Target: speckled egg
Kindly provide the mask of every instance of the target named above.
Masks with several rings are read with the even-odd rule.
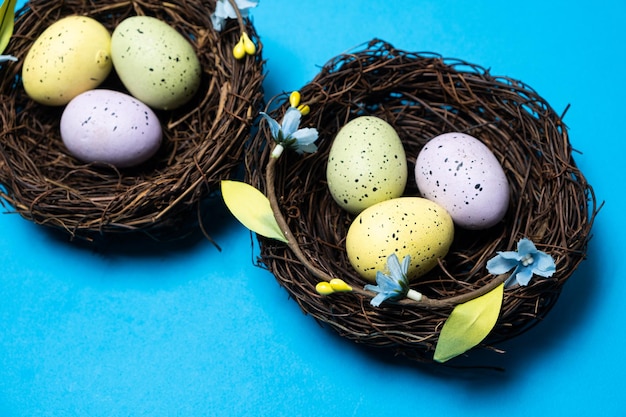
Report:
[[[162,131],[160,123],[153,110],[135,98],[120,92],[102,89],[97,89],[82,93],[69,102],[62,115],[60,125],[62,140],[70,153],[84,162],[99,162],[113,165],[119,168],[134,166],[146,161],[156,153],[160,146],[162,138]]]
[[[438,203],[450,213],[456,225],[468,229],[476,230],[489,228],[501,221],[506,213],[509,202],[509,185],[502,167],[490,149],[478,139],[466,134],[453,132],[439,135],[428,142],[421,150],[416,160],[415,171],[416,182],[422,196]]]
[[[112,70],[112,61],[110,55],[111,35],[103,25],[94,19],[86,16],[68,16],[57,21],[45,29],[32,45],[24,59],[22,71],[22,80],[24,88],[29,97],[38,102],[45,105],[56,106],[64,105],[80,93],[97,87],[105,80]]]
[[[197,92],[201,79],[201,68],[199,60],[192,45],[175,29],[166,23],[156,18],[147,16],[134,16],[125,19],[116,27],[112,35],[111,50],[114,67],[124,85],[132,95],[155,109],[170,110],[181,106],[189,101]]]
[[[367,208],[358,215],[350,226],[346,238],[346,248],[348,259],[356,271],[366,280],[375,282],[377,271],[385,272],[387,259],[392,253],[396,253],[401,263],[405,256],[409,255],[411,260],[407,275],[409,279],[416,279],[428,272],[438,264],[438,259],[446,256],[454,237],[454,224],[448,212],[435,202],[419,197],[402,197],[381,202]]]
[[[407,182],[408,172],[406,157],[402,143],[398,135],[391,125],[378,117],[370,116],[362,116],[354,119],[342,127],[336,136],[330,150],[327,167],[327,180],[330,193],[339,206],[351,213],[356,214],[368,207],[379,202],[399,197],[403,194]]]

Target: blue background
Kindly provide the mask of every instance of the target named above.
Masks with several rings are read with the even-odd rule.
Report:
[[[626,15],[625,1],[597,1],[583,5],[565,1],[409,1],[263,0],[252,13],[255,26],[262,38],[267,66],[266,97],[300,88],[314,77],[320,66],[332,57],[378,36],[406,51],[430,51],[490,67],[493,74],[521,79],[539,92],[559,113],[571,104],[565,118],[578,165],[605,204],[596,221],[586,260],[566,284],[559,302],[541,325],[502,346],[507,354],[484,353],[481,357],[507,369],[503,372],[457,373],[428,369],[383,358],[337,336],[302,313],[269,273],[253,264],[258,251],[249,233],[216,202],[209,232],[222,248],[221,252],[205,239],[174,247],[121,245],[101,251],[75,245],[13,214],[0,214],[0,416],[303,416],[444,415],[449,416],[622,415],[626,409],[622,376],[626,370],[623,243],[625,226],[621,194],[624,189],[624,79],[626,47],[623,22]]]

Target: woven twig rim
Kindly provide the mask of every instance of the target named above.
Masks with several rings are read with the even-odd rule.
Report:
[[[13,210],[29,220],[67,232],[70,236],[89,240],[110,234],[141,232],[160,240],[174,238],[201,225],[200,203],[218,189],[220,181],[233,176],[242,163],[244,146],[249,137],[252,123],[263,102],[262,82],[263,78],[262,46],[250,21],[242,22],[247,33],[257,45],[257,54],[237,61],[233,56],[233,48],[240,39],[241,29],[236,19],[230,20],[221,32],[214,31],[210,18],[216,4],[215,0],[189,0],[182,2],[161,2],[152,0],[82,1],[37,0],[30,2],[16,14],[14,35],[5,53],[19,57],[19,62],[4,64],[0,69],[0,130],[0,201],[7,202]],[[172,112],[157,112],[163,126],[164,144],[158,154],[147,163],[136,169],[121,170],[82,163],[69,156],[60,139],[59,122],[62,108],[42,106],[28,99],[21,85],[20,76],[23,59],[33,42],[44,29],[59,18],[72,14],[92,16],[112,31],[122,19],[135,15],[154,16],[165,21],[189,39],[198,54],[203,72],[200,90],[191,102]],[[125,91],[113,73],[101,87]]]
[[[275,194],[289,226],[304,254],[319,270],[343,280],[353,287],[362,287],[365,283],[350,266],[345,251],[345,237],[353,216],[340,209],[328,192],[325,176],[326,164],[332,140],[340,128],[357,115],[378,115],[395,127],[404,145],[411,173],[418,153],[428,140],[442,133],[453,131],[465,132],[479,138],[491,149],[504,168],[511,188],[511,205],[502,223],[484,231],[467,231],[457,227],[453,245],[441,265],[411,286],[432,299],[448,299],[489,285],[495,278],[486,271],[485,264],[497,251],[514,250],[518,241],[525,236],[554,258],[557,271],[551,278],[534,278],[528,286],[506,290],[499,321],[482,346],[491,346],[520,334],[539,322],[555,304],[564,284],[584,258],[594,217],[597,210],[593,190],[575,164],[566,128],[561,117],[532,88],[515,79],[492,76],[485,68],[457,59],[446,59],[433,53],[412,53],[396,49],[388,43],[375,39],[359,51],[340,55],[328,62],[314,79],[299,91],[311,110],[300,126],[315,127],[319,130],[318,152],[308,155],[285,154],[276,167]],[[370,305],[371,296],[361,291],[323,296],[314,289],[318,281],[286,246],[276,241],[260,237],[260,262],[267,267],[303,310],[344,337],[359,343],[382,348],[418,361],[431,362],[440,329],[454,305],[443,305],[435,308],[386,303],[377,308]],[[246,160],[247,181],[263,191],[268,190],[264,174],[269,158],[268,138],[272,137],[266,125],[262,125],[251,144]],[[410,174],[406,195],[419,195],[414,180]],[[287,106],[282,106],[269,113],[279,121]],[[287,98],[281,95],[273,101],[279,102]]]

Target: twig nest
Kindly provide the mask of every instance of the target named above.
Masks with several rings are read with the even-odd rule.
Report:
[[[500,222],[481,230],[457,227],[448,253],[428,273],[411,282],[410,288],[430,299],[451,301],[431,306],[401,301],[388,301],[377,307],[371,305],[372,295],[365,290],[323,295],[315,289],[320,279],[308,270],[290,248],[280,242],[260,237],[260,259],[306,313],[332,328],[342,336],[359,343],[391,350],[395,354],[421,361],[432,361],[441,329],[454,306],[455,298],[480,288],[495,287],[496,277],[487,271],[485,263],[499,251],[513,251],[520,239],[528,238],[555,260],[556,272],[548,277],[534,277],[527,286],[515,286],[505,289],[498,322],[481,345],[490,346],[524,332],[545,316],[555,303],[564,284],[584,258],[596,207],[593,191],[574,162],[566,128],[561,117],[530,87],[514,79],[493,76],[480,66],[434,54],[401,51],[382,41],[374,39],[363,49],[337,56],[326,64],[312,81],[299,90],[302,100],[311,108],[300,125],[319,129],[318,152],[301,155],[292,152],[282,156],[275,168],[275,194],[288,225],[304,255],[320,271],[341,279],[351,288],[362,289],[368,282],[353,269],[346,252],[346,235],[356,215],[341,208],[332,197],[326,179],[326,171],[333,140],[344,125],[360,116],[376,116],[388,122],[397,131],[405,150],[409,172],[414,172],[417,155],[429,140],[447,132],[460,132],[480,139],[494,155],[505,174],[510,194],[508,208]],[[247,180],[258,189],[267,191],[265,172],[269,158],[271,134],[266,124],[262,124],[246,157]],[[410,174],[404,196],[419,196],[415,178]],[[273,110],[272,117],[280,121],[286,105]]]
[[[128,232],[141,232],[160,240],[172,239],[201,227],[200,204],[218,190],[220,180],[232,177],[242,162],[244,145],[249,138],[251,126],[262,104],[263,63],[260,43],[253,26],[247,19],[243,21],[247,34],[258,46],[253,54],[237,60],[232,54],[241,37],[241,29],[236,19],[229,20],[219,32],[212,27],[211,14],[216,8],[216,0],[193,0],[182,3],[157,2],[152,0],[91,2],[77,1],[37,0],[30,2],[16,14],[14,35],[5,53],[17,57],[19,61],[4,63],[0,69],[1,115],[0,140],[0,198],[28,220],[67,232],[70,236],[92,240],[103,236]],[[191,99],[173,109],[153,108],[162,126],[162,143],[156,154],[143,164],[130,168],[83,162],[72,155],[64,145],[60,133],[60,122],[64,106],[49,106],[37,103],[26,94],[21,79],[24,59],[33,43],[46,28],[65,17],[74,15],[92,17],[111,33],[128,17],[143,16],[156,18],[180,34],[192,47],[200,63],[200,82]],[[114,69],[99,87],[129,94]]]

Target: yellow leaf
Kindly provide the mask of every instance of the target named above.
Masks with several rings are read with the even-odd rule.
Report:
[[[14,25],[14,15],[16,3],[17,0],[4,0],[0,8],[0,55],[5,50],[13,33]]]
[[[277,223],[272,210],[268,199],[257,189],[246,183],[237,181],[223,180],[221,183],[222,196],[228,209],[245,227],[260,235],[287,243],[288,242]]]
[[[444,362],[457,356],[478,345],[492,330],[498,318],[502,304],[504,283],[478,298],[456,306],[442,328],[434,355],[434,360],[438,362]]]

